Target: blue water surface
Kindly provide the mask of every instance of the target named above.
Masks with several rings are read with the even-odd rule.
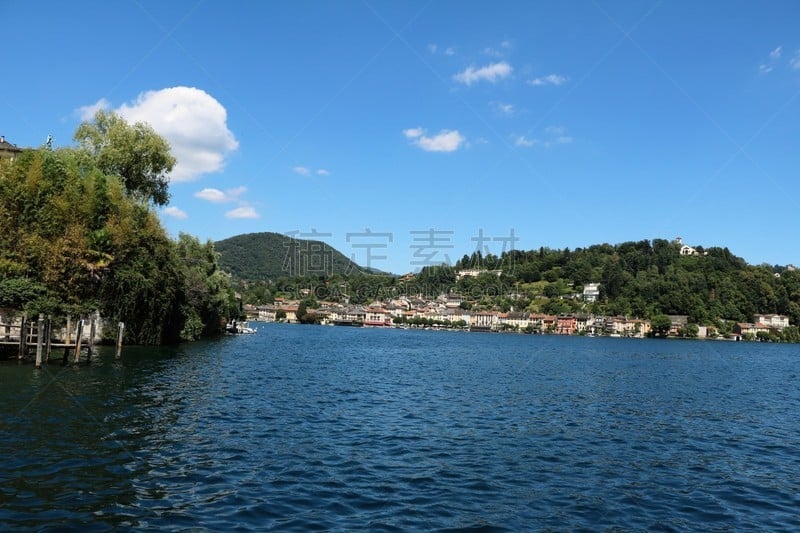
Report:
[[[350,328],[272,324],[260,326],[257,335],[230,337],[169,348],[127,348],[119,362],[107,351],[88,367],[0,364],[0,437],[5,451],[0,468],[0,530],[103,530],[123,528],[142,530],[458,530],[493,531],[602,529],[641,530],[800,530],[800,346],[733,342],[616,339]]]

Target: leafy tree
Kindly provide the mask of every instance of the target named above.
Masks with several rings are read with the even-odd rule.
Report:
[[[659,314],[651,318],[651,329],[652,333],[656,336],[662,337],[666,337],[670,330],[672,325],[671,320],[668,316],[663,314]]]
[[[100,114],[95,124],[82,125],[75,137],[85,140],[81,149],[27,150],[12,162],[0,161],[0,301],[0,305],[30,312],[85,314],[98,310],[110,322],[125,321],[126,342],[149,344],[170,342],[218,332],[221,324],[235,311],[227,276],[219,268],[212,243],[201,244],[193,237],[181,236],[177,244],[168,237],[150,204],[167,200],[166,174],[174,162],[164,141],[144,125],[128,126],[116,116]]]
[[[74,137],[79,143],[84,156],[90,166],[98,169],[106,175],[117,176],[121,179],[128,193],[138,200],[146,202],[152,201],[156,205],[166,205],[169,201],[168,176],[177,161],[170,153],[169,144],[148,125],[140,122],[132,125],[114,112],[97,111],[92,122],[84,122],[77,129]]]

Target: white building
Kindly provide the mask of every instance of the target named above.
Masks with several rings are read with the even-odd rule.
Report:
[[[587,302],[595,302],[599,297],[600,292],[599,287],[599,283],[589,283],[584,286],[583,293],[583,300]]]
[[[753,316],[753,322],[756,324],[762,324],[768,327],[780,330],[789,326],[789,318],[786,316],[774,314],[758,314]]]

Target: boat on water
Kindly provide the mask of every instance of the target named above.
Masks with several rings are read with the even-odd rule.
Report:
[[[233,320],[226,325],[226,333],[231,334],[252,334],[256,333],[256,329],[250,326],[248,322],[240,322]]]

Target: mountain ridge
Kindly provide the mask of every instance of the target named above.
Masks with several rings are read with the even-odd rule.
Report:
[[[328,244],[322,241],[296,238],[288,235],[271,232],[257,232],[237,235],[215,242],[215,249],[220,255],[219,261],[222,268],[237,278],[245,280],[273,280],[281,277],[324,276],[339,274],[365,273],[371,271],[362,267]]]

